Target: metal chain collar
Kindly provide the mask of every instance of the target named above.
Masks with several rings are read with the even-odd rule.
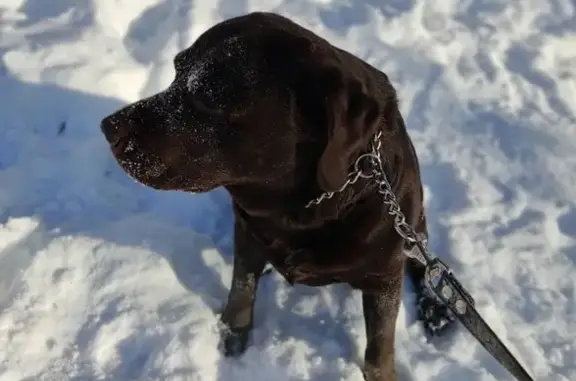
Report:
[[[383,201],[389,208],[388,213],[394,217],[394,226],[399,235],[405,240],[409,247],[413,248],[417,242],[425,243],[426,237],[415,232],[406,221],[405,215],[402,212],[399,204],[384,171],[383,160],[381,153],[382,141],[381,143],[382,131],[378,131],[372,139],[370,145],[370,152],[360,155],[355,162],[353,166],[353,171],[349,174],[346,182],[337,190],[333,192],[324,192],[318,197],[312,200],[307,204],[306,208],[320,204],[323,200],[330,199],[337,193],[342,191],[349,186],[356,183],[360,178],[369,179],[374,179],[378,186],[378,192],[384,197]],[[423,254],[408,254],[407,255],[418,260],[425,266],[428,261]],[[411,253],[415,250],[410,250]]]
[[[448,266],[439,259],[432,256],[427,247],[427,239],[425,235],[417,233],[407,222],[385,173],[381,151],[382,145],[381,139],[383,131],[377,131],[370,143],[370,151],[359,156],[355,162],[346,182],[335,192],[325,192],[307,204],[306,208],[320,204],[323,200],[330,199],[337,193],[342,191],[349,186],[355,183],[361,178],[374,180],[378,186],[378,191],[383,197],[384,204],[388,206],[388,214],[394,217],[394,226],[396,231],[404,240],[404,254],[408,257],[416,260],[426,267],[425,276],[425,282],[431,288],[436,288],[439,284],[443,275],[452,273]],[[466,313],[466,303],[462,300],[457,300],[456,305],[460,314]],[[472,297],[460,285],[460,289],[464,294],[468,302],[473,303]],[[453,295],[452,289],[446,288],[444,291],[446,295]]]
[[[361,166],[365,160],[370,159],[370,161],[377,160],[381,161],[381,157],[380,150],[382,145],[381,141],[382,131],[378,131],[371,141],[371,152],[362,155],[358,157],[355,163],[353,172],[349,173],[347,180],[338,190],[330,192],[324,192],[318,197],[310,201],[306,206],[306,208],[310,208],[311,206],[320,204],[323,200],[330,199],[337,193],[341,192],[349,186],[356,183],[361,177],[366,179],[374,177],[375,170],[365,172]]]

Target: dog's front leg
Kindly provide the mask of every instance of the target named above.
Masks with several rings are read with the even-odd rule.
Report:
[[[252,238],[248,235],[236,223],[235,230],[235,239],[233,273],[232,281],[227,303],[221,317],[221,321],[225,328],[221,334],[221,346],[226,356],[237,356],[243,353],[246,349],[253,320],[253,309],[257,290],[258,282],[266,263],[262,257]]]
[[[364,291],[362,297],[367,340],[367,346],[365,351],[364,378],[368,381],[396,381],[394,347],[396,321],[400,303],[402,281],[400,279],[385,282],[381,291]]]

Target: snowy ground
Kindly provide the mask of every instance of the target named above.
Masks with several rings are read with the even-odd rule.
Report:
[[[0,0],[0,381],[251,380],[362,380],[358,367],[365,341],[359,297],[342,285],[324,288],[290,287],[276,274],[263,279],[257,304],[253,346],[238,361],[222,358],[216,348],[216,325],[231,276],[231,214],[227,196],[221,189],[204,195],[157,192],[133,183],[116,165],[99,130],[99,119],[122,105],[158,91],[172,81],[172,56],[218,20],[254,10],[272,10],[289,16],[388,72],[402,97],[402,108],[421,160],[428,198],[432,249],[449,263],[477,300],[479,310],[538,381],[576,380],[576,157],[576,8],[572,0],[461,0],[285,0]],[[421,327],[414,322],[413,295],[408,287],[397,327],[397,360],[400,381],[512,380],[465,331],[439,342],[426,343]]]

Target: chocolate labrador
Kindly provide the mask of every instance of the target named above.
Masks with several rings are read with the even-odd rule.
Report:
[[[222,315],[222,349],[227,356],[238,356],[246,349],[253,322],[253,308],[259,279],[266,264],[270,263],[291,284],[298,283],[314,286],[343,283],[361,291],[367,339],[363,372],[366,380],[395,381],[394,338],[405,270],[416,286],[420,318],[429,332],[438,332],[451,320],[449,311],[422,289],[423,268],[403,254],[403,244],[374,181],[364,178],[341,189],[349,177],[352,164],[369,149],[370,141],[379,133],[384,169],[408,223],[420,233],[427,234],[418,159],[399,111],[395,89],[384,73],[285,17],[273,13],[257,12],[229,19],[208,29],[192,45],[174,56],[175,78],[166,90],[127,106],[103,119],[101,126],[117,162],[135,180],[158,190],[178,190],[188,192],[205,192],[223,186],[231,196],[235,216],[233,278],[226,307]],[[326,192],[334,192],[332,197],[307,207],[308,203]]]

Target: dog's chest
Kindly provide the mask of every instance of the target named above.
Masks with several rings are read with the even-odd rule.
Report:
[[[333,273],[327,274],[317,271],[318,269],[315,267],[310,266],[309,262],[303,260],[299,261],[297,255],[272,255],[269,261],[278,272],[291,284],[302,284],[310,286],[320,286],[347,281],[346,273],[338,274]]]
[[[336,228],[301,231],[287,231],[283,229],[277,230],[270,226],[252,225],[249,230],[252,236],[260,243],[265,260],[271,264],[290,284],[304,284],[310,286],[321,286],[336,283],[349,283],[375,277],[380,279],[379,273],[384,273],[387,266],[387,257],[384,253],[390,251],[386,244],[369,243],[364,239],[364,233],[356,229],[351,229],[347,226],[336,226]]]
[[[334,283],[347,282],[351,280],[354,272],[350,270],[353,260],[353,253],[342,252],[336,253],[334,249],[327,245],[303,245],[291,246],[280,240],[275,240],[266,248],[266,260],[291,284],[302,284],[310,286],[321,286]],[[340,270],[335,271],[334,266],[337,261]]]

